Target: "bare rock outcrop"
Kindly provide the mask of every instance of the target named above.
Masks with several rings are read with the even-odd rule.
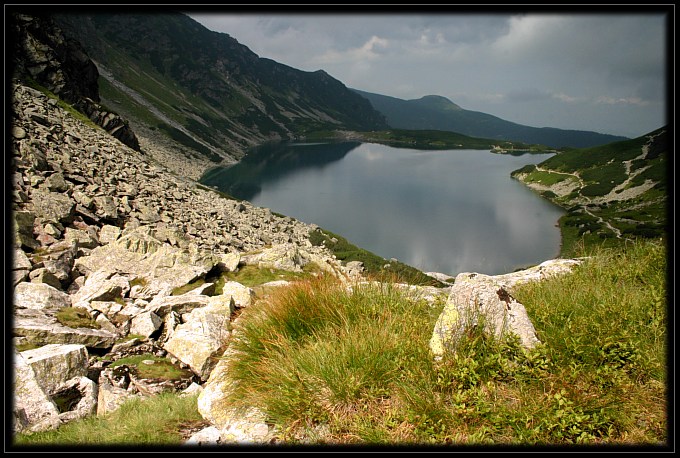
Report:
[[[579,264],[580,260],[564,259],[555,259],[529,269],[502,275],[492,276],[475,273],[461,273],[457,275],[446,304],[436,323],[430,342],[430,348],[436,359],[440,359],[446,352],[455,352],[457,343],[465,331],[472,327],[483,326],[485,331],[499,339],[512,334],[518,337],[522,346],[529,349],[540,343],[525,307],[511,295],[512,287],[520,283],[530,281],[538,281],[553,275],[569,273],[573,267]]]
[[[42,310],[55,312],[72,305],[72,298],[66,293],[50,285],[41,283],[21,282],[14,288],[14,305],[16,309]]]
[[[98,398],[98,385],[92,380],[85,376],[79,376],[66,381],[50,391],[51,398],[57,400],[57,404],[60,409],[59,420],[63,423],[86,418],[96,413]]]
[[[199,278],[203,277],[219,263],[220,259],[210,253],[199,251],[195,245],[190,245],[185,249],[172,246],[168,243],[164,243],[153,236],[154,232],[149,226],[142,226],[130,231],[124,231],[122,236],[109,244],[93,249],[88,256],[79,258],[76,262],[76,268],[84,274],[91,274],[104,268],[111,269],[143,283],[146,295],[168,295],[176,288],[182,287]]]
[[[117,114],[104,109],[99,103],[98,69],[77,41],[66,38],[60,28],[48,17],[39,15],[13,14],[10,35],[13,39],[14,76],[28,76],[65,100],[73,104],[82,112],[116,138],[133,149],[140,150],[139,141],[127,122]]]
[[[164,349],[189,366],[204,382],[208,378],[217,361],[217,356],[221,356],[220,351],[224,351],[231,335],[230,325],[231,315],[233,311],[233,300],[230,295],[212,296],[206,306],[194,309],[185,317],[184,322],[174,329],[170,338],[164,345]]]
[[[14,361],[15,381],[14,432],[37,432],[56,428],[62,424],[94,414],[96,410],[98,385],[88,377],[88,354],[84,345],[57,345],[52,344],[19,353],[15,351]]]
[[[250,408],[245,412],[237,410],[230,406],[228,400],[230,392],[236,382],[230,378],[228,372],[229,358],[233,357],[233,352],[227,349],[210,376],[198,398],[198,409],[202,417],[210,422],[219,432],[219,444],[267,444],[273,442],[278,432],[276,428],[266,424],[266,415],[258,409]],[[217,440],[213,433],[212,439]]]
[[[16,313],[13,328],[16,344],[40,346],[51,344],[74,344],[83,345],[89,348],[98,348],[102,349],[111,348],[116,341],[120,339],[120,335],[116,333],[102,329],[89,328],[83,327],[74,328],[60,324],[55,315],[49,314],[34,310],[20,310]]]

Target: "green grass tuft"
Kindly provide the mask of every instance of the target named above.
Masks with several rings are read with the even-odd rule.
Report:
[[[78,307],[64,307],[57,312],[56,317],[58,322],[65,326],[72,328],[85,328],[100,329],[100,325],[92,318],[86,309]]]
[[[311,262],[303,267],[302,271],[297,272],[280,269],[268,268],[263,268],[253,265],[249,265],[241,266],[236,272],[227,272],[223,273],[218,281],[216,290],[221,291],[225,281],[236,281],[246,286],[253,287],[261,285],[269,282],[281,280],[292,281],[298,281],[311,278],[321,273],[321,268],[315,263]]]
[[[122,358],[115,361],[109,366],[113,368],[123,365],[129,366],[136,375],[141,378],[171,380],[178,380],[191,377],[193,373],[189,370],[180,368],[176,365],[166,358],[158,357],[152,354],[143,354],[139,355],[134,355]],[[152,364],[148,364],[143,361],[152,362]]]

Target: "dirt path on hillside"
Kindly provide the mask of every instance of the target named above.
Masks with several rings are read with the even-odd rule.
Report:
[[[642,146],[640,155],[632,159],[623,162],[625,169],[627,178],[604,196],[596,198],[580,195],[584,202],[580,202],[585,213],[596,219],[598,223],[605,226],[615,234],[617,238],[622,238],[621,231],[613,226],[606,220],[600,216],[594,214],[588,208],[588,204],[598,205],[606,202],[628,200],[642,194],[653,187],[656,184],[651,180],[646,180],[643,184],[633,187],[628,187],[634,178],[649,168],[650,166],[643,167],[631,172],[632,163],[637,160],[645,159],[649,151],[649,148],[653,141],[654,137],[650,136],[647,143]],[[576,172],[572,173],[558,172],[543,168],[536,165],[536,170],[545,173],[556,173],[573,176],[578,180],[578,188],[579,192],[585,185],[581,177]],[[553,188],[549,185],[548,189]]]

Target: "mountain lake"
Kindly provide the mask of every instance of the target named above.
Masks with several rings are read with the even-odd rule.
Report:
[[[439,272],[454,276],[462,271],[496,275],[535,265],[559,255],[560,233],[557,223],[564,210],[547,201],[510,176],[511,172],[527,164],[538,164],[553,154],[496,154],[486,150],[423,150],[396,148],[372,143],[340,142],[336,143],[284,143],[268,144],[255,148],[236,165],[211,169],[200,179],[201,183],[253,204],[322,228],[342,236],[352,243],[388,260],[393,258],[426,272]]]

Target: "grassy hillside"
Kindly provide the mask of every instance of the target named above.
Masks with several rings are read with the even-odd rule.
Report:
[[[444,97],[431,95],[412,100],[404,100],[392,97],[355,90],[357,93],[368,99],[377,110],[384,114],[390,127],[397,129],[416,130],[432,130],[451,131],[474,137],[490,138],[497,142],[504,140],[546,145],[553,148],[572,147],[586,147],[600,145],[626,139],[623,137],[588,131],[568,130],[546,127],[532,127],[510,122],[489,114],[464,109]]]
[[[665,399],[667,343],[665,308],[665,249],[661,243],[648,241],[615,251],[603,250],[586,253],[593,257],[572,275],[519,289],[515,294],[528,309],[543,345],[532,351],[522,351],[514,340],[496,341],[472,329],[459,344],[459,352],[437,363],[430,356],[427,345],[440,307],[412,301],[391,287],[358,287],[349,292],[340,285],[321,282],[296,286],[244,312],[241,328],[244,336],[233,344],[239,357],[233,360],[229,373],[240,382],[231,400],[237,405],[257,405],[269,414],[272,422],[281,426],[285,439],[294,443],[303,440],[337,444],[427,444],[431,445],[528,444],[657,444],[667,441]],[[270,335],[281,336],[274,342]]]
[[[537,165],[529,165],[513,172],[512,176],[523,182],[546,198],[568,210],[560,220],[563,241],[562,256],[571,256],[579,245],[603,244],[609,246],[617,245],[636,237],[651,238],[668,236],[668,195],[672,184],[668,178],[670,157],[667,129],[665,127],[638,138],[596,147],[570,150],[556,155]]]

